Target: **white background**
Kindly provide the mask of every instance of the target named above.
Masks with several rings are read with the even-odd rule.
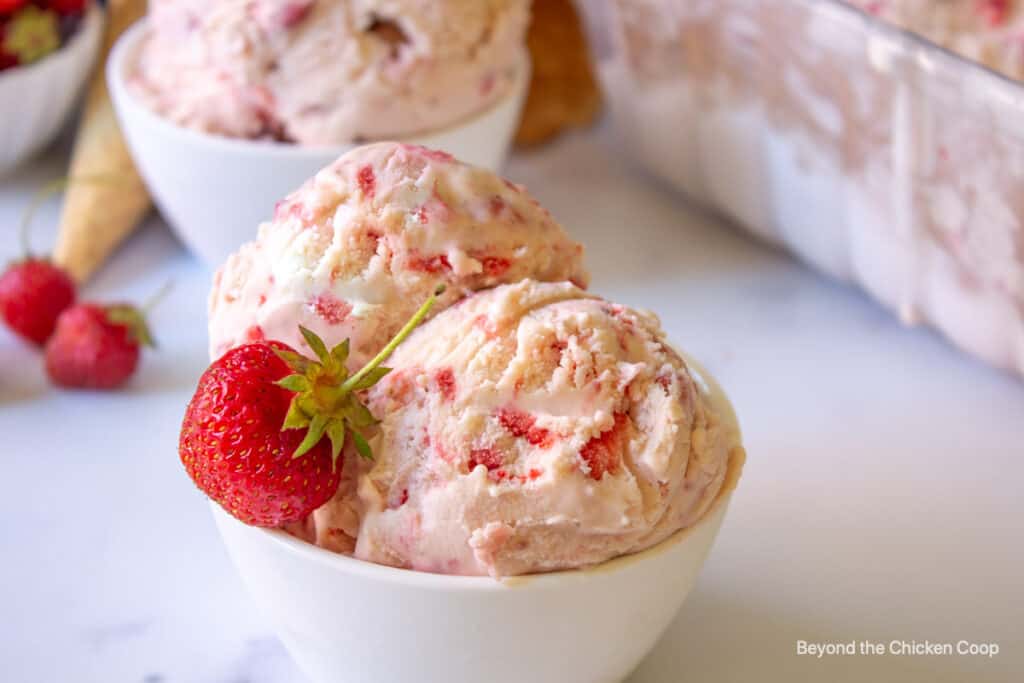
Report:
[[[777,252],[749,241],[629,168],[605,132],[595,131],[513,160],[506,173],[526,185],[586,245],[596,293],[659,312],[671,337],[714,371],[736,402],[750,457],[724,528],[696,589],[663,641],[630,680],[636,683],[695,681],[1017,681],[1024,665],[1024,382],[959,354],[930,331],[906,329],[858,292],[816,276]],[[0,679],[6,682],[289,683],[302,679],[239,585],[215,531],[207,506],[184,473],[175,454],[179,423],[198,376],[206,366],[205,299],[211,274],[184,252],[156,216],[85,290],[86,298],[141,300],[172,278],[177,287],[151,318],[161,349],[148,354],[129,390],[112,394],[71,393],[48,388],[37,354],[0,330]],[[910,640],[999,642],[1003,652],[995,659],[955,657],[800,658],[794,641]],[[15,255],[17,222],[33,188],[64,173],[64,151],[60,149],[0,181],[0,260]],[[58,203],[52,202],[40,216],[35,244],[51,244]]]

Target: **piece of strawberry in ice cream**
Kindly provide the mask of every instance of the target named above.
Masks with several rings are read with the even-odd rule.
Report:
[[[278,204],[273,220],[260,226],[258,239],[231,256],[216,275],[209,303],[210,355],[214,360],[231,348],[252,340],[254,331],[308,353],[298,328],[301,324],[317,333],[329,347],[351,338],[350,367],[360,367],[381,348],[440,284],[448,287],[433,311],[439,312],[471,291],[528,278],[541,281],[571,281],[585,287],[589,278],[583,266],[583,249],[526,191],[491,172],[459,162],[442,152],[396,143],[381,143],[352,150]]]

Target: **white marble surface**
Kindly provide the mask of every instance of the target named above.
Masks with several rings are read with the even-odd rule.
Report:
[[[588,248],[596,292],[659,312],[673,338],[715,372],[735,400],[746,434],[750,460],[724,529],[693,595],[665,638],[632,678],[632,683],[695,681],[1013,681],[1024,671],[1024,589],[1024,382],[961,356],[928,331],[905,329],[857,292],[819,278],[777,253],[747,241],[621,165],[613,145],[600,132],[571,138],[541,153],[515,159],[507,173],[527,184]],[[178,420],[206,362],[204,306],[209,274],[180,248],[156,217],[86,290],[86,297],[141,299],[172,277],[177,288],[151,318],[162,348],[148,355],[130,390],[114,394],[66,393],[47,387],[37,355],[0,330],[0,549],[0,679],[6,682],[291,683],[301,677],[235,579],[204,500],[187,479],[175,455]],[[795,640],[997,641],[999,657],[839,657],[820,660],[795,656]],[[0,183],[0,260],[14,255],[17,220],[32,188],[63,171],[60,149]],[[56,203],[42,213],[36,244],[49,243]]]

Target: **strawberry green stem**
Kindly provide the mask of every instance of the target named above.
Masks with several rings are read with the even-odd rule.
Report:
[[[23,215],[20,231],[20,240],[23,253],[26,258],[31,258],[31,246],[29,238],[30,228],[34,218],[39,209],[46,201],[72,184],[85,183],[102,183],[118,177],[110,174],[98,174],[88,176],[64,177],[51,180],[43,185],[33,196]]]
[[[351,391],[363,378],[382,364],[392,353],[426,317],[436,302],[437,298],[445,291],[445,286],[441,285],[424,303],[416,313],[386,346],[366,365],[344,383],[341,388],[343,394]]]
[[[31,258],[32,254],[29,236],[30,228],[36,213],[45,201],[65,188],[68,184],[68,178],[58,178],[50,181],[43,185],[33,196],[23,215],[20,232],[20,239],[23,253],[26,258]]]
[[[141,308],[141,312],[145,315],[150,314],[166,297],[173,288],[174,284],[174,280],[168,280],[154,293],[144,302]]]

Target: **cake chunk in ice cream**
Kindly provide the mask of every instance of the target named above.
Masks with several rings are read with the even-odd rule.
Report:
[[[311,532],[319,544],[336,550],[349,549],[338,540],[355,538],[354,556],[372,562],[438,573],[505,576],[583,567],[648,548],[700,519],[721,491],[730,459],[743,457],[735,422],[715,402],[699,377],[667,342],[656,317],[597,298],[568,283],[542,283],[526,280],[471,295],[425,324],[400,346],[388,363],[394,370],[369,392],[368,407],[382,421],[373,443],[375,460],[370,464],[349,458],[349,484],[312,516]]]
[[[235,346],[261,339],[273,339],[310,353],[297,328],[300,324],[316,332],[330,346],[351,339],[350,367],[359,367],[382,348],[427,297],[441,284],[448,286],[434,310],[438,312],[471,291],[528,278],[541,281],[571,281],[585,287],[589,279],[582,262],[583,247],[571,239],[560,225],[522,188],[486,170],[462,164],[443,152],[395,143],[379,143],[350,151],[277,205],[273,220],[260,226],[257,240],[243,246],[216,274],[209,304],[210,353],[213,360]]]

